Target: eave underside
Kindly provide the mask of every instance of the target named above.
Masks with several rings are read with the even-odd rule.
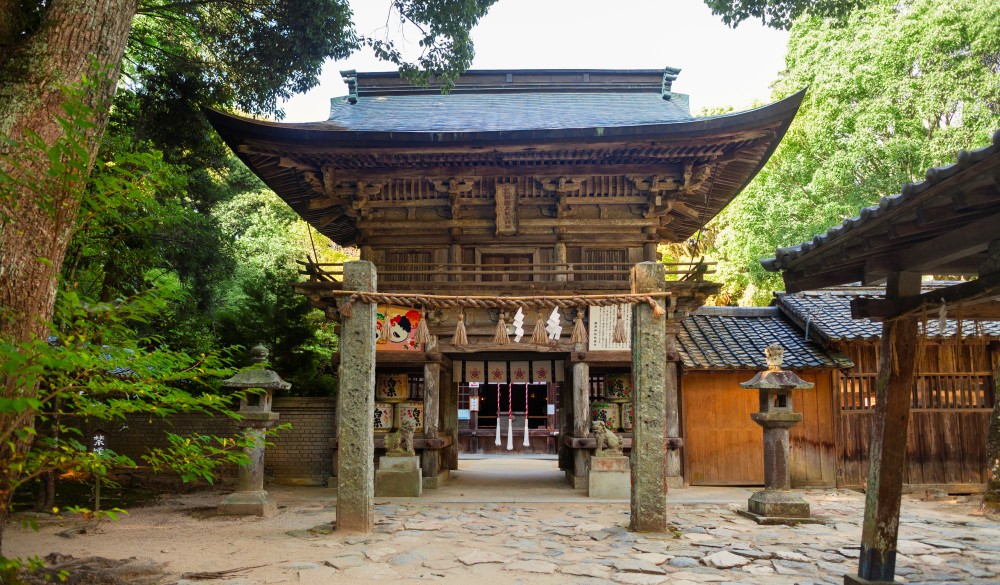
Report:
[[[499,184],[516,184],[520,237],[558,233],[563,239],[628,237],[642,242],[681,241],[692,235],[727,205],[761,168],[787,129],[802,96],[763,109],[706,122],[685,122],[664,127],[599,129],[543,132],[500,133],[496,135],[428,137],[371,135],[295,129],[209,112],[214,125],[241,159],[304,219],[340,245],[363,244],[394,236],[403,228],[408,235],[453,242],[494,232],[494,194]]]

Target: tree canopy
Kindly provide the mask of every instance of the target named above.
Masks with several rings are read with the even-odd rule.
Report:
[[[931,0],[914,0],[906,2],[880,1],[852,13],[843,24],[819,17],[804,17],[792,27],[784,71],[773,86],[776,100],[808,86],[808,93],[795,121],[767,166],[715,223],[714,251],[729,297],[745,303],[767,303],[772,291],[781,287],[779,276],[762,270],[758,259],[773,256],[776,247],[801,243],[885,196],[897,193],[905,182],[922,179],[927,167],[953,162],[958,150],[986,145],[1000,121],[1000,4],[964,0],[942,3]]]
[[[764,25],[777,29],[789,29],[794,21],[805,14],[818,17],[844,18],[855,9],[868,4],[866,0],[705,0],[706,4],[711,8],[714,14],[721,16],[724,23],[733,27],[750,18],[759,19]]]

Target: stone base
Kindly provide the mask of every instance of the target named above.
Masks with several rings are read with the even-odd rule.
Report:
[[[885,585],[891,583],[897,583],[897,581],[873,581],[851,574],[844,574],[844,585]]]
[[[763,525],[791,525],[807,523],[823,523],[823,520],[815,518],[810,515],[809,504],[800,496],[790,491],[776,490],[765,490],[754,493],[748,500],[748,510],[737,510],[739,514]]]
[[[631,499],[631,482],[629,458],[624,456],[610,457],[595,457],[590,458],[591,469],[589,473],[588,492],[588,497],[607,499]]]
[[[442,487],[447,484],[450,479],[450,470],[446,469],[441,471],[435,476],[422,477],[422,485],[424,489],[437,489]]]
[[[667,489],[681,489],[685,487],[684,480],[683,476],[666,476]]]
[[[565,476],[568,483],[573,489],[580,490],[584,490],[588,488],[588,477],[574,475],[573,470],[565,470]]]
[[[217,513],[221,515],[253,515],[267,517],[276,513],[277,509],[276,502],[263,490],[250,492],[236,492],[224,498],[217,508]]]
[[[423,484],[420,458],[416,456],[400,457],[383,456],[379,460],[379,468],[376,472],[375,477],[374,496],[379,497],[419,497],[422,493]]]

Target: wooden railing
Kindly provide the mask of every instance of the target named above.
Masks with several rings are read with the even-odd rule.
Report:
[[[456,264],[421,263],[389,264],[376,267],[380,282],[393,284],[438,282],[443,283],[497,283],[568,282],[596,282],[609,281],[628,282],[630,271],[634,264],[626,263],[606,263],[578,262],[498,265],[462,263]],[[299,261],[299,274],[306,275],[311,283],[337,283],[343,281],[343,264]],[[714,274],[715,262],[683,262],[679,263],[665,263],[667,279],[701,281],[707,274]]]
[[[914,385],[911,391],[911,408],[921,410],[987,409],[993,406],[994,387],[993,376],[991,372],[963,372],[959,373],[920,373],[915,376]],[[876,404],[876,388],[877,373],[852,373],[841,377],[840,384],[840,408],[845,411],[856,410],[872,410]]]

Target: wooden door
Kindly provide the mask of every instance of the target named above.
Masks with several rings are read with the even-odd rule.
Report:
[[[503,274],[482,274],[482,281],[508,282],[519,281],[532,281],[533,254],[485,254],[481,255],[481,264],[484,270],[492,272],[503,271]]]
[[[762,429],[749,417],[759,409],[758,391],[740,389],[739,384],[752,376],[752,372],[725,373],[687,372],[682,378],[682,391],[685,444],[685,479],[692,485],[763,485],[763,460]],[[814,389],[794,391],[793,396],[794,410],[803,414],[803,421],[790,430],[790,474],[793,487],[836,485],[836,455],[831,372],[827,371],[799,372],[804,380],[815,383]]]
[[[763,485],[763,461],[762,430],[749,416],[759,408],[757,392],[740,389],[738,383],[749,378],[748,374],[690,372],[684,374],[682,397],[684,420],[686,481],[692,485]]]

